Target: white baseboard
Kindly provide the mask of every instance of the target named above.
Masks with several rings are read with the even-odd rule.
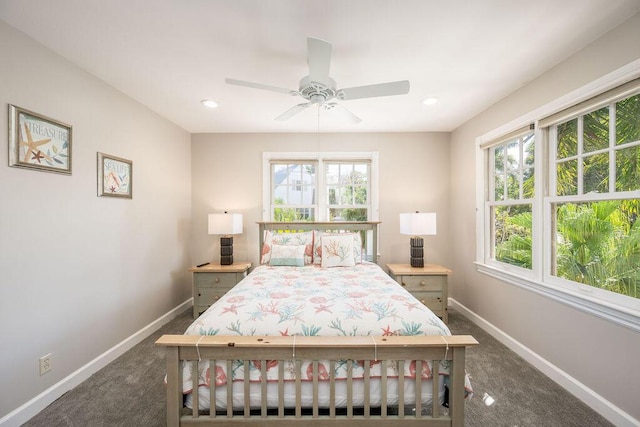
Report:
[[[636,419],[604,398],[594,391],[579,381],[545,359],[466,307],[450,297],[448,304],[496,339],[535,367],[569,392],[589,406],[613,424],[620,427],[629,427],[640,426],[640,420]]]
[[[193,304],[193,299],[191,298],[149,324],[140,330],[97,357],[68,376],[0,419],[0,427],[17,427],[26,422],[45,408],[69,390],[75,387],[87,379],[92,375],[122,355],[127,351],[142,341],[185,310]]]

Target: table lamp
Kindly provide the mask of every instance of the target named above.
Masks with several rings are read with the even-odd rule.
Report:
[[[408,235],[412,236],[410,240],[411,255],[410,260],[411,267],[424,267],[424,245],[422,236],[427,235],[436,235],[436,213],[422,213],[417,212],[413,213],[400,213],[400,233],[404,235]]]
[[[241,234],[243,227],[242,214],[230,214],[226,212],[222,214],[208,214],[208,234],[213,235],[221,235],[220,240],[220,265],[229,265],[233,264],[233,234]]]

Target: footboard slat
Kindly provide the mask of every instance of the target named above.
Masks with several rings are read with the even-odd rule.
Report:
[[[294,347],[292,337],[208,336],[172,336],[164,335],[155,344],[166,347],[167,375],[167,425],[174,426],[259,423],[264,425],[315,423],[318,427],[338,424],[367,427],[371,424],[391,426],[399,422],[406,426],[464,426],[465,347],[477,345],[477,341],[469,336],[427,337],[385,337],[372,344],[370,339],[355,337],[298,337]],[[388,401],[390,389],[386,368],[390,360],[397,365],[399,373],[404,372],[407,361],[415,361],[416,377],[407,383],[403,374],[393,377],[393,388],[397,386],[398,404],[390,409]],[[198,365],[209,362],[209,370],[206,374],[210,396],[211,408],[209,417],[199,417],[198,406],[206,397],[197,391]],[[182,363],[193,363],[194,386],[191,398],[194,410],[183,415]],[[439,396],[442,374],[449,375],[449,413],[444,415],[440,409]],[[226,416],[216,416],[216,392],[226,392]],[[415,388],[415,404],[407,402],[415,411],[405,410],[405,385]],[[427,360],[431,366],[432,386],[426,385],[420,375]],[[292,381],[285,389],[285,361],[294,361]],[[267,365],[277,367],[278,374],[273,384],[267,384]],[[374,380],[380,382],[380,393],[374,396],[380,400],[373,409],[372,390]],[[261,378],[253,382],[249,381],[251,368],[260,364]],[[346,363],[346,379],[336,379],[338,363]],[[226,382],[226,387],[217,382],[216,361],[226,367],[226,378],[220,367],[219,379]],[[234,380],[239,393],[244,392],[234,413]],[[296,393],[291,409],[287,409],[286,389]],[[379,376],[374,377],[371,368],[374,360],[383,368]],[[336,404],[338,389],[345,392],[346,403]],[[233,377],[233,367],[244,369],[245,376]],[[439,360],[448,361],[449,367],[445,373],[439,367]],[[428,400],[429,389],[432,395],[432,405],[422,405],[423,397]],[[310,369],[302,371],[302,361],[312,361]],[[328,381],[324,382],[327,372],[320,368],[320,363],[329,370]],[[354,378],[354,367],[358,365],[358,378]],[[357,404],[354,390],[358,385]],[[302,396],[304,389],[308,395]]]
[[[210,395],[210,405],[211,409],[209,414],[210,418],[216,418],[216,412],[215,408],[216,402],[216,391],[217,373],[215,369],[216,363],[216,359],[209,359],[210,373],[210,383],[209,387]]]
[[[440,386],[440,381],[439,366],[440,360],[434,360],[432,370],[432,418],[439,418],[440,414],[439,394]]]
[[[365,418],[370,418],[370,363],[366,360],[364,363],[364,414],[363,414]]]
[[[261,417],[266,419],[267,415],[267,361],[262,359],[261,364]]]
[[[197,374],[199,371],[199,360],[195,360],[191,363],[193,364],[192,385],[192,394],[193,408],[196,408],[193,412],[193,417],[198,419],[199,415],[199,411],[197,410],[199,407],[199,379]]]
[[[336,388],[335,390],[336,384],[336,361],[331,359],[330,364],[330,414],[330,418],[334,418],[336,415]]]
[[[249,419],[250,415],[250,374],[249,361],[245,359],[244,364],[244,376],[243,380],[244,388],[244,417]]]
[[[278,374],[278,417],[283,419],[285,415],[284,412],[284,364],[279,363]]]
[[[233,372],[232,367],[232,360],[227,360],[227,373],[229,374],[227,380],[227,417],[232,419],[233,415],[233,383],[231,380],[231,376],[229,373]]]
[[[353,418],[353,364],[352,360],[347,360],[347,418]]]
[[[416,367],[415,384],[416,391],[415,389],[415,415],[418,419],[422,417],[422,372],[423,368],[422,364],[422,360],[415,360]]]
[[[387,401],[388,397],[387,380],[387,360],[383,360],[381,363],[381,417],[386,419],[387,415]]]
[[[400,418],[404,418],[404,405],[400,402],[404,402],[404,375],[400,375],[398,379],[398,415]],[[404,360],[398,360],[398,372],[404,372]]]
[[[313,405],[312,409],[313,411],[312,415],[314,419],[319,417],[319,406],[318,399],[319,401],[318,378],[319,372],[318,365],[318,361],[313,361],[312,365],[313,371],[312,375],[313,381]]]

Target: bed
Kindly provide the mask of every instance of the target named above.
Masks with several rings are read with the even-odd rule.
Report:
[[[478,343],[471,336],[452,336],[444,323],[395,282],[376,263],[378,222],[338,223],[279,223],[259,222],[261,264],[191,324],[184,335],[164,335],[155,344],[166,347],[167,381],[167,425],[268,424],[313,422],[319,425],[397,425],[464,425],[464,400],[472,391],[465,369],[465,349]]]

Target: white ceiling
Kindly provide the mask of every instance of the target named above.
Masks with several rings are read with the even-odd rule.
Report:
[[[189,132],[345,132],[450,131],[622,23],[640,9],[640,0],[314,0],[0,0],[0,18]],[[305,101],[300,97],[224,84],[228,77],[297,90],[299,80],[307,74],[306,37],[322,38],[333,44],[331,75],[340,88],[408,79],[412,85],[408,95],[345,101],[341,104],[363,119],[355,125],[336,113],[309,108],[288,121],[278,122],[273,119],[294,105]],[[204,97],[216,100],[220,106],[210,111],[199,103]],[[427,96],[438,96],[439,104],[427,107],[420,102]]]

